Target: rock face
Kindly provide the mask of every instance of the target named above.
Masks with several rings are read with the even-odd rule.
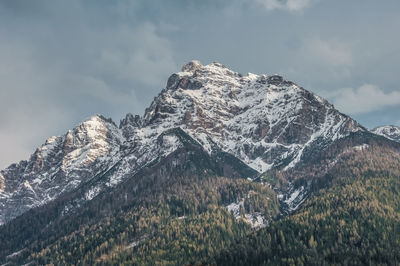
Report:
[[[261,75],[249,74],[244,76],[227,68],[218,62],[203,66],[199,61],[192,61],[182,67],[182,71],[171,75],[166,86],[146,110],[143,117],[128,114],[117,127],[112,121],[101,116],[95,116],[60,137],[50,137],[28,160],[15,164],[0,172],[0,223],[6,222],[34,207],[42,205],[85,183],[86,196],[79,200],[90,200],[106,188],[114,186],[133,175],[148,164],[166,157],[182,145],[177,135],[166,134],[171,130],[178,128],[195,140],[209,154],[220,152],[232,155],[260,173],[273,169],[290,169],[305,158],[314,149],[321,149],[353,132],[366,130],[349,117],[339,112],[329,103],[320,97],[277,75]]]
[[[389,126],[383,126],[372,129],[371,132],[373,132],[375,134],[383,136],[391,140],[395,141],[400,142],[400,127],[391,125]]]

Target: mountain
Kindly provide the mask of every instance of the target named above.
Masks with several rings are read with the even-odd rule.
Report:
[[[163,130],[172,126],[179,126],[200,142],[210,153],[215,142],[221,149],[234,155],[256,170],[262,173],[272,168],[281,167],[291,168],[302,158],[307,147],[317,144],[322,147],[353,132],[364,129],[356,122],[347,116],[334,109],[332,105],[320,97],[277,75],[270,76],[249,74],[245,76],[233,71],[218,63],[203,66],[197,61],[193,61],[183,66],[182,71],[171,76],[168,81],[166,87],[157,97],[146,111],[144,118],[144,124]]]
[[[165,87],[141,116],[129,114],[117,124],[97,114],[62,136],[50,138],[26,161],[15,164],[0,172],[0,217],[4,225],[0,226],[0,263],[16,264],[83,264],[180,265],[213,264],[227,265],[240,264],[256,265],[265,264],[348,264],[349,257],[359,264],[396,264],[400,259],[396,254],[399,247],[400,209],[398,197],[400,174],[400,143],[366,130],[354,120],[335,109],[329,102],[278,75],[244,75],[235,72],[218,63],[203,65],[196,60],[183,65],[181,72],[171,75]]]
[[[391,125],[392,126],[385,126],[377,127],[371,130],[371,132],[385,137],[394,141],[400,142],[400,127]]]
[[[90,200],[105,189],[115,186],[138,171],[155,158],[162,158],[180,147],[175,137],[160,137],[165,132],[174,128],[180,128],[195,140],[210,154],[220,150],[234,156],[259,173],[263,173],[272,169],[289,169],[308,157],[314,149],[322,149],[337,139],[343,138],[351,133],[366,130],[352,119],[336,110],[330,103],[320,97],[277,75],[270,76],[250,74],[246,76],[228,69],[218,62],[203,66],[199,61],[192,61],[182,66],[182,71],[171,75],[166,86],[146,110],[143,117],[128,114],[117,127],[112,120],[96,115],[62,136],[49,138],[28,160],[15,164],[0,172],[0,223],[6,222],[28,210],[46,203],[90,180],[94,180],[87,189],[81,201]],[[107,178],[99,178],[106,173]]]

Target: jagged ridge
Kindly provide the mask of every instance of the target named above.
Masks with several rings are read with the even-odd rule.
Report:
[[[11,166],[0,172],[0,222],[6,222],[29,209],[46,203],[111,169],[106,179],[87,187],[86,200],[90,200],[107,187],[113,187],[142,169],[156,158],[163,158],[183,145],[175,135],[169,135],[164,133],[178,127],[198,142],[201,147],[210,154],[223,154],[222,159],[234,158],[261,173],[271,169],[279,168],[289,169],[306,157],[310,149],[322,149],[334,141],[356,131],[365,130],[358,123],[338,111],[324,99],[277,75],[261,75],[249,74],[245,76],[233,71],[218,63],[203,66],[199,61],[193,61],[183,66],[182,71],[174,74],[169,78],[166,86],[146,110],[143,117],[128,114],[118,127],[112,121],[101,116],[95,116],[60,137],[52,137],[32,155],[30,159]]]

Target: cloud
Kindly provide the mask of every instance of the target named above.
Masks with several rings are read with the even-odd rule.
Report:
[[[165,74],[170,72],[177,66],[174,62],[173,55],[171,50],[169,41],[161,37],[157,34],[155,25],[149,23],[145,23],[139,27],[134,28],[122,27],[118,29],[112,29],[107,32],[102,32],[101,34],[93,37],[100,40],[103,44],[99,51],[100,56],[97,61],[93,61],[93,69],[98,76],[112,75],[115,78],[124,80],[139,81],[146,85],[155,86],[165,83]]]
[[[322,40],[319,38],[314,38],[306,41],[306,45],[305,49],[307,49],[309,54],[313,56],[322,62],[329,65],[338,66],[342,65],[347,66],[351,65],[353,62],[352,50],[351,46],[347,43],[342,41],[334,40]]]
[[[374,85],[366,84],[356,89],[352,88],[348,88],[340,89],[336,91],[326,95],[326,96],[332,100],[337,109],[345,113],[352,114],[360,114],[372,112],[381,110],[387,107],[400,106],[400,91],[395,91],[386,93],[378,87]]]
[[[288,11],[295,12],[301,11],[307,8],[316,2],[318,1],[314,0],[255,0],[256,3],[260,4],[267,10],[284,10]]]
[[[290,44],[291,46],[278,62],[283,62],[287,66],[281,70],[287,77],[301,83],[305,86],[309,83],[314,84],[319,84],[319,86],[314,86],[317,88],[324,84],[322,87],[330,83],[343,81],[352,77],[352,72],[354,71],[355,59],[353,55],[353,45],[349,42],[338,39],[323,39],[319,37],[304,37],[304,39],[298,39],[292,40]]]

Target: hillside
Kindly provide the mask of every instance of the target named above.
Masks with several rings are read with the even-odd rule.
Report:
[[[353,151],[347,151],[345,156],[337,159],[336,166],[325,174],[331,184],[315,193],[296,214],[272,223],[271,226],[253,233],[224,251],[219,255],[217,261],[219,265],[274,265],[282,264],[311,265],[335,264],[342,265],[397,265],[400,261],[398,250],[400,250],[400,167],[399,145],[394,151],[378,143],[361,146]]]

